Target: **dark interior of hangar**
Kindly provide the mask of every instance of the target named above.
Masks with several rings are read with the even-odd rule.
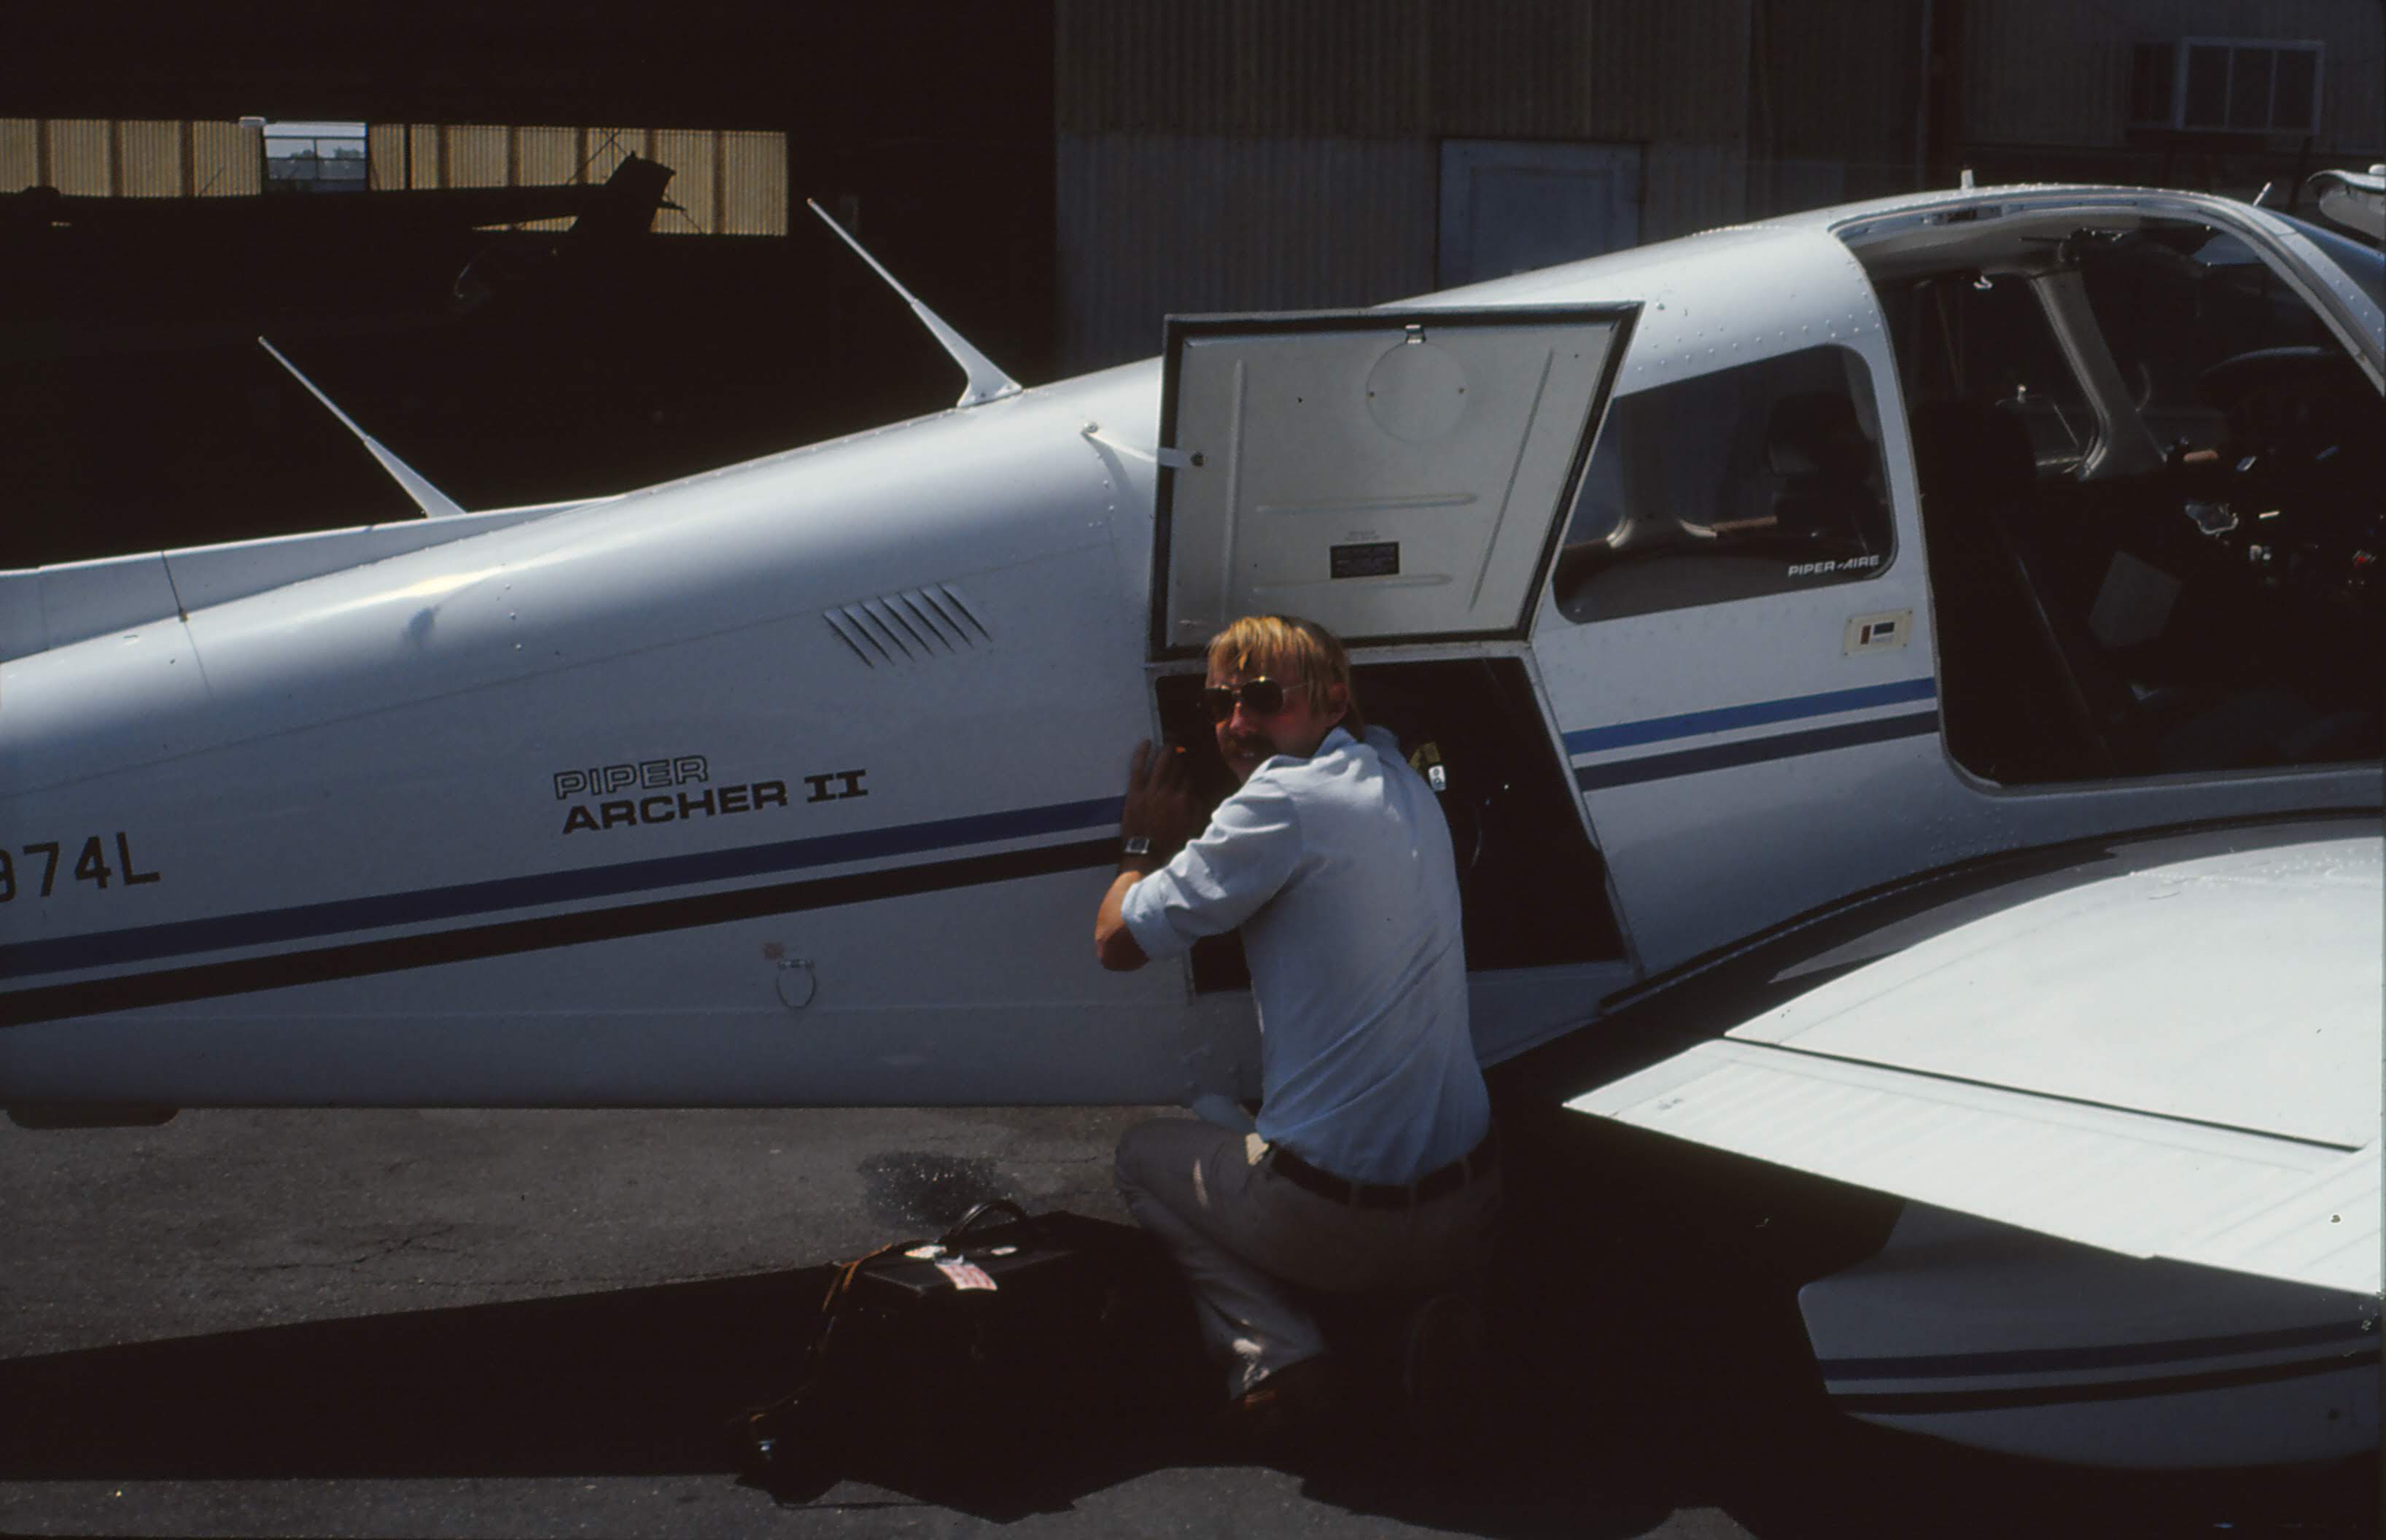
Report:
[[[636,123],[784,134],[785,234],[694,234],[686,209],[710,191],[672,171],[653,231],[605,230],[601,200],[569,208],[526,197],[568,190],[495,187],[170,198],[73,197],[51,188],[0,188],[0,401],[12,462],[0,569],[413,517],[407,495],[253,339],[265,334],[368,432],[466,508],[607,495],[950,405],[961,376],[895,297],[802,207],[810,196],[855,227],[874,256],[1018,378],[1045,379],[1051,244],[1050,26],[1047,8],[680,6],[595,22],[584,9],[545,3],[481,8],[433,0],[390,29],[318,16],[280,31],[228,28],[206,13],[153,13],[111,28],[35,22],[0,66],[0,117],[230,124],[244,117],[407,124]]]

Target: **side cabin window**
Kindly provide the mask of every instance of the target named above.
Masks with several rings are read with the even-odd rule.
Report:
[[[1892,521],[1869,370],[1852,350],[1828,344],[1755,361],[1615,398],[1610,408],[1568,522],[1555,570],[1553,597],[1568,620],[1593,621],[1869,579],[1886,568],[1892,553]]]
[[[1881,297],[1891,313],[1892,339],[1900,344],[1900,373],[1911,399],[1955,398],[1991,403],[2026,435],[2035,476],[2071,475],[2091,459],[2103,438],[2095,413],[2030,282],[2010,275],[1994,278],[1968,272],[1890,292]]]

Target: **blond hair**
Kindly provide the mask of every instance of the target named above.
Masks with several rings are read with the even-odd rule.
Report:
[[[1319,712],[1328,711],[1332,685],[1342,685],[1347,710],[1340,724],[1355,737],[1363,736],[1364,729],[1345,647],[1333,633],[1315,622],[1293,616],[1271,615],[1239,618],[1212,638],[1207,649],[1207,670],[1213,679],[1231,673],[1244,680],[1263,676],[1298,688]]]

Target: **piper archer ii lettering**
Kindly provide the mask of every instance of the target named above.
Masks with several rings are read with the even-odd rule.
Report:
[[[710,783],[709,761],[704,755],[683,755],[554,772],[552,781],[557,799],[589,796],[571,806],[560,833],[601,832],[618,827],[659,824],[733,815],[790,806],[787,782],[776,779],[683,790],[688,784]],[[867,770],[844,770],[804,776],[809,804],[869,795],[862,783]],[[633,789],[648,795],[614,798],[610,794]]]

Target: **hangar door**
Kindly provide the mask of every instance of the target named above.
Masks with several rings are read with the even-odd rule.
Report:
[[[1629,306],[1346,312],[1170,319],[1164,364],[1151,642],[1154,659],[1190,656],[1227,620],[1250,613],[1296,613],[1323,623],[1350,644],[1522,636],[1616,369],[1635,308]]]
[[[1489,140],[1446,140],[1442,144],[1437,287],[1451,288],[1631,247],[1639,243],[1642,156],[1640,146]]]

